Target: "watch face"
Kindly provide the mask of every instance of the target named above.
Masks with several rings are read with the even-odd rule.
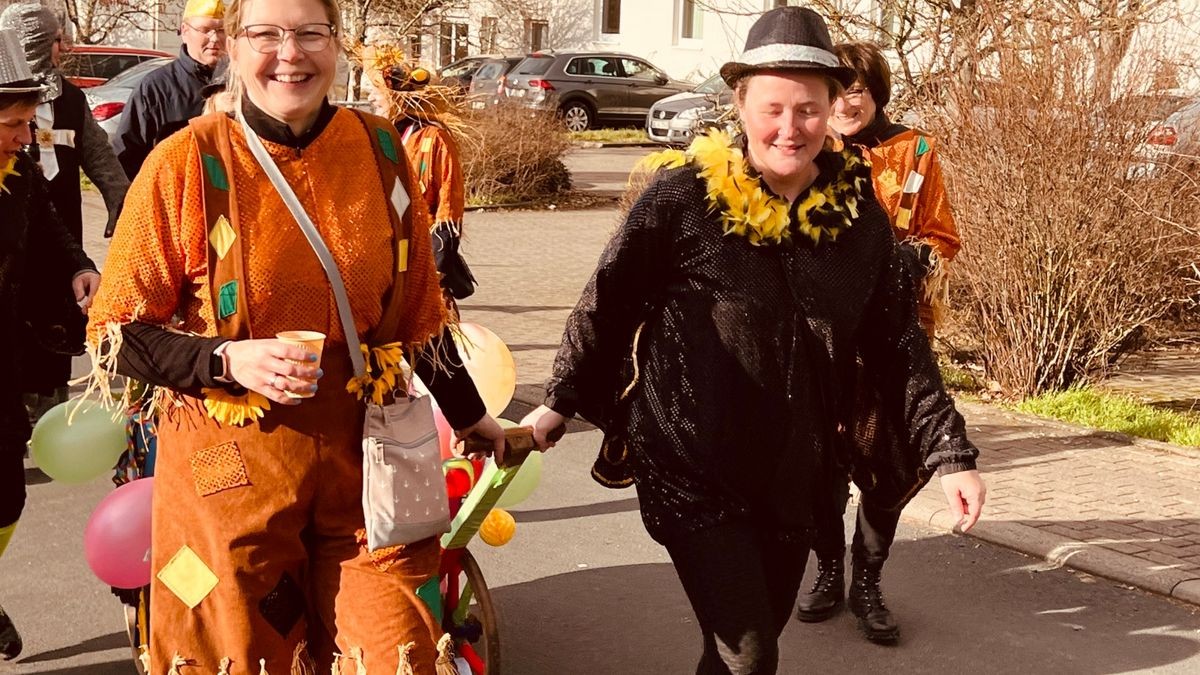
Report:
[[[211,374],[214,379],[220,379],[225,377],[225,364],[223,356],[219,353],[213,353],[210,357],[210,368]]]

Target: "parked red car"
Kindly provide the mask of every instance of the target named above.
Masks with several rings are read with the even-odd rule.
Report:
[[[97,45],[76,45],[62,56],[60,68],[67,80],[82,88],[97,86],[126,70],[143,62],[153,59],[174,56],[158,50]]]

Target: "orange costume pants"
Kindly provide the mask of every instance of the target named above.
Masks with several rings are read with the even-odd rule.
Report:
[[[385,552],[368,553],[362,540],[361,406],[343,389],[349,372],[348,358],[336,358],[346,345],[327,344],[322,366],[326,372],[317,396],[296,406],[273,405],[261,421],[240,428],[219,426],[192,404],[161,419],[154,493],[150,664],[153,675],[196,673],[246,675],[318,672],[357,673],[360,660],[369,674],[395,674],[405,645],[415,673],[434,673],[436,625],[414,591],[437,574],[440,552],[435,538]]]

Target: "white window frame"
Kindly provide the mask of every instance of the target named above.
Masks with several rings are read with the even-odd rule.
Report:
[[[621,34],[621,26],[623,18],[621,0],[596,0],[596,26],[598,39],[608,41],[612,40]],[[611,31],[606,30],[606,22],[609,8],[614,2],[616,6],[617,22],[616,31]]]
[[[485,54],[497,52],[499,32],[499,19],[495,16],[485,16],[480,19],[479,37],[480,43],[480,52]]]
[[[706,10],[700,0],[676,0],[675,5],[674,37],[676,46],[701,49],[704,42],[704,34],[703,29]],[[684,23],[687,7],[690,3],[693,13],[693,27],[694,32],[692,36],[684,36]]]

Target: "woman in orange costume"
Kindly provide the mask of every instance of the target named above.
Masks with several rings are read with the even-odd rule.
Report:
[[[457,95],[453,90],[431,83],[431,75],[426,69],[405,64],[400,49],[382,45],[368,47],[364,53],[365,68],[371,74],[373,88],[369,98],[380,114],[392,120],[400,134],[433,221],[431,233],[435,259],[443,289],[452,308],[455,301],[468,297],[474,292],[475,280],[460,253],[465,205],[465,180],[459,147],[450,128],[457,122],[456,106]]]
[[[870,163],[875,195],[887,214],[900,245],[901,258],[918,290],[918,318],[931,340],[946,306],[948,290],[948,265],[960,249],[960,240],[943,183],[934,139],[925,133],[891,122],[883,110],[890,99],[891,73],[883,54],[872,44],[859,42],[836,45],[834,50],[843,66],[854,70],[857,80],[837,99],[829,123],[849,148],[857,149]],[[881,597],[880,576],[897,528],[901,505],[866,488],[858,511],[852,547],[853,573],[849,604],[865,637],[875,643],[891,644],[899,638],[899,625]],[[818,573],[811,591],[799,597],[797,615],[802,622],[821,622],[831,617],[845,600],[844,567],[845,544],[842,518],[848,498],[848,482],[835,486],[834,508],[817,517],[817,533],[813,547],[818,559]],[[862,397],[856,425],[871,431],[854,433],[860,456],[854,459],[855,476],[864,476],[872,472],[861,448],[873,448],[864,454],[887,455],[875,449],[894,441],[895,436],[881,429],[876,404]],[[858,484],[870,486],[873,481],[868,478]]]
[[[427,211],[389,122],[331,106],[325,97],[335,73],[339,11],[336,0],[234,0],[226,15],[232,73],[243,87],[236,120],[223,113],[204,116],[156,147],[132,187],[106,266],[106,275],[88,330],[97,363],[94,385],[104,388],[114,372],[154,384],[161,413],[154,507],[149,665],[150,672],[277,673],[320,671],[390,673],[409,666],[422,673],[454,671],[448,655],[434,649],[440,631],[415,593],[436,580],[440,548],[435,538],[372,552],[365,546],[361,462],[363,398],[379,399],[406,385],[393,363],[402,351],[425,378],[451,424],[462,433],[479,432],[502,446],[503,433],[485,410],[466,371],[436,356],[451,322],[441,298],[431,254]],[[337,308],[325,273],[301,230],[250,152],[243,123],[260,138],[330,249],[345,282],[359,338],[370,351],[371,373],[354,379]],[[272,338],[278,331],[317,330],[328,335],[319,367],[310,353]]]

